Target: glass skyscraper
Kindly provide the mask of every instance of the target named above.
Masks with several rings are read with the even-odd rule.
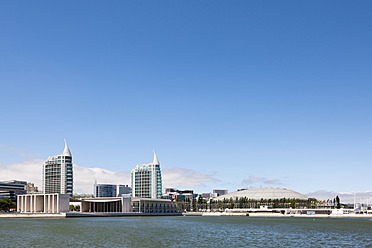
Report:
[[[62,154],[50,157],[44,162],[43,169],[43,193],[46,194],[56,193],[65,194],[69,194],[71,197],[73,193],[73,171],[72,156],[65,140],[65,146],[64,150]]]
[[[154,158],[153,163],[138,165],[131,171],[131,179],[132,195],[133,197],[150,198],[156,198],[160,199],[162,194],[162,178],[161,174],[160,165],[155,153],[154,151]]]

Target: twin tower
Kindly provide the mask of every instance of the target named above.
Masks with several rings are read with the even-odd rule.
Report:
[[[72,196],[73,192],[73,171],[72,156],[65,140],[65,146],[64,150],[62,154],[50,157],[46,160],[43,165],[43,179],[42,181],[44,194],[50,194],[54,193],[67,194]]]
[[[49,158],[43,163],[43,188],[44,194],[50,194],[54,193],[67,194],[72,196],[73,192],[73,171],[72,156],[65,139],[65,147],[63,153]],[[131,171],[131,178],[132,196],[134,197],[149,198],[156,198],[160,199],[162,194],[162,179],[159,161],[154,151],[154,156],[153,163],[138,165]]]

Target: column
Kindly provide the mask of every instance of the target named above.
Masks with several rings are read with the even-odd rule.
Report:
[[[36,214],[37,210],[37,195],[35,195],[33,196],[34,200],[34,211]]]
[[[28,197],[29,212],[32,213],[32,195],[28,195],[27,197]]]
[[[18,207],[18,212],[22,212],[23,206],[23,201],[22,196],[18,196],[17,203],[18,201],[18,206],[17,209]]]
[[[27,200],[27,195],[25,195],[25,212],[27,212],[27,207],[28,205],[27,206],[28,200],[27,202],[28,198]]]
[[[55,194],[51,195],[52,199],[52,213],[56,212],[55,211],[55,205],[54,207],[55,203],[55,199],[54,195]]]
[[[34,199],[33,195],[30,195],[30,212],[33,213],[34,213],[35,209],[34,208]]]
[[[29,199],[29,212],[32,213],[33,212],[33,208],[32,195],[28,195]]]
[[[46,195],[43,195],[44,209],[44,213],[46,213],[47,205],[47,203],[46,199],[47,199]]]
[[[61,195],[56,195],[57,204],[56,208],[57,206],[57,213],[59,213],[59,196]]]
[[[52,199],[50,194],[48,194],[48,213],[50,213],[52,209]]]
[[[17,207],[19,212],[22,212],[23,206],[23,201],[22,196],[18,196],[17,203],[18,201],[18,207]]]

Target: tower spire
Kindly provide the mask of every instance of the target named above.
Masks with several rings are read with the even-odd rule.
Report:
[[[154,157],[153,164],[160,165],[157,157],[154,150],[153,149]]]
[[[62,155],[66,156],[70,156],[71,158],[71,154],[67,144],[66,139],[64,139],[65,145],[65,147]]]

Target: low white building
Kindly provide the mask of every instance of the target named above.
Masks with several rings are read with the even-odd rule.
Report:
[[[75,202],[80,202],[81,206],[81,212],[100,213],[164,213],[178,213],[179,211],[177,203],[167,199],[135,198],[137,197],[106,197],[102,198],[85,198],[72,200]]]
[[[76,200],[73,201],[78,202],[80,202],[81,205],[80,212],[90,212],[95,213],[99,212],[114,213],[120,213],[131,212],[131,197],[102,197],[100,198],[84,198]]]
[[[24,213],[62,213],[69,212],[69,202],[70,196],[67,194],[31,194],[27,195],[18,195],[17,200],[17,212]]]
[[[174,202],[168,199],[161,199],[141,198],[132,198],[132,212],[143,213],[175,213],[179,212],[179,210],[176,202]]]

